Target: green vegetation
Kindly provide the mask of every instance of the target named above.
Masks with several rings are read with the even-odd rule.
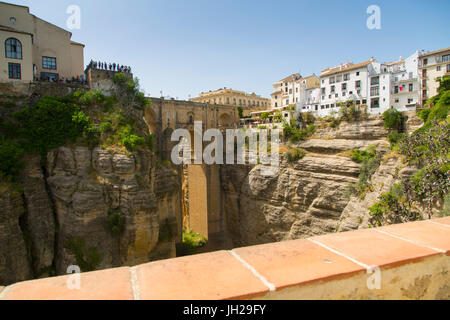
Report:
[[[125,217],[121,211],[117,209],[109,209],[107,215],[107,224],[106,224],[108,232],[110,233],[112,237],[117,238],[123,233],[125,225]]]
[[[264,120],[268,120],[270,118],[270,114],[269,112],[265,112],[261,114],[261,119]]]
[[[366,114],[362,112],[360,106],[356,105],[355,101],[351,100],[344,102],[338,103],[339,111],[332,110],[329,115],[324,118],[319,118],[323,121],[328,122],[331,128],[336,128],[344,121],[349,122],[353,122],[361,120],[365,118]]]
[[[448,119],[448,115],[450,104],[450,76],[447,75],[440,79],[438,79],[440,86],[438,90],[438,94],[427,101],[427,105],[429,108],[421,111],[419,115],[426,124],[418,131],[425,131],[429,129],[432,125],[433,121],[441,122]]]
[[[367,147],[367,150],[365,150],[353,149],[353,154],[352,152],[351,158],[354,162],[361,163],[362,163],[365,161],[367,161],[375,157],[376,155],[376,146],[372,146],[374,145]]]
[[[335,123],[336,124],[341,121],[344,121],[351,122],[360,120],[362,118],[363,114],[360,109],[356,104],[354,101],[347,101],[349,102],[344,102],[340,104],[339,115],[339,117]]]
[[[348,198],[352,195],[356,195],[363,199],[368,191],[372,190],[372,185],[370,184],[370,180],[373,175],[380,165],[381,161],[381,156],[376,150],[376,146],[373,145],[368,147],[365,151],[354,150],[351,156],[352,160],[358,163],[362,163],[362,164],[358,178],[358,182],[351,184],[345,192]]]
[[[181,255],[181,256],[186,255],[190,255],[196,253],[198,249],[204,246],[207,242],[207,238],[204,236],[191,230],[189,230],[183,229],[183,240],[180,248],[180,252],[177,253]]]
[[[99,266],[103,258],[94,247],[90,247],[86,249],[84,240],[78,238],[74,238],[69,240],[67,244],[69,250],[75,257],[76,263],[80,268],[82,272],[86,272],[93,271]]]
[[[284,154],[288,162],[291,163],[295,162],[302,159],[306,156],[307,152],[304,149],[300,148],[294,148]]]
[[[450,103],[450,77],[446,76],[440,82],[439,94],[429,100],[430,109],[423,110],[419,115],[425,123],[423,127],[415,132],[411,136],[393,137],[392,140],[397,140],[397,150],[399,154],[403,155],[407,164],[415,165],[421,168],[411,177],[402,177],[400,185],[395,186],[396,192],[392,192],[382,195],[371,208],[371,226],[378,226],[388,224],[422,219],[426,217],[431,218],[438,209],[438,204],[443,203],[442,208],[438,215],[449,215],[449,198],[448,191],[450,187],[450,123],[448,119],[448,111]]]
[[[133,110],[148,107],[151,102],[140,92],[138,80],[131,79],[124,74],[116,74],[114,80],[118,87],[116,96],[104,96],[99,90],[85,92],[81,90],[66,96],[44,96],[33,104],[25,107],[21,110],[14,113],[3,113],[0,122],[0,176],[11,181],[17,177],[23,166],[21,159],[25,154],[40,154],[44,165],[48,151],[72,143],[84,144],[91,148],[101,145],[105,147],[112,146],[123,146],[129,151],[133,151],[143,148],[154,149],[154,137],[150,135],[140,136],[137,132],[139,125],[136,119],[138,115]],[[96,122],[92,120],[91,115],[95,118]]]
[[[378,202],[373,205],[369,210],[370,212],[369,227],[375,227],[392,224],[402,223],[419,220],[420,216],[416,211],[412,210],[413,206],[412,205],[411,199],[405,196],[401,185],[395,184],[391,188],[390,192],[381,195]]]
[[[14,121],[11,127],[10,138],[15,137],[26,152],[41,154],[44,158],[47,152],[52,149],[63,145],[69,142],[74,142],[88,130],[92,124],[89,117],[85,114],[75,102],[72,96],[62,97],[55,97],[45,96],[32,107],[28,107],[14,114]]]
[[[314,134],[316,128],[314,124],[315,123],[310,123],[307,127],[306,129],[299,129],[296,121],[292,119],[290,124],[289,124],[285,121],[283,125],[283,129],[284,135],[285,138],[290,140],[290,142],[294,144],[306,139]]]
[[[124,106],[131,106],[137,109],[141,109],[142,110],[151,105],[151,101],[145,97],[144,93],[140,91],[139,81],[137,78],[133,79],[128,77],[125,73],[118,73],[114,75],[113,81],[117,86],[118,89],[116,94],[123,107]]]
[[[405,136],[405,134],[397,132],[398,131],[394,131],[388,134],[388,139],[390,143],[391,148],[393,151],[398,144],[400,140],[402,140]]]
[[[20,160],[24,152],[20,145],[11,140],[7,140],[5,137],[0,135],[0,177],[4,178],[9,181],[14,180],[17,175],[23,167],[24,163]]]
[[[264,130],[268,128],[264,125],[261,125],[257,127],[257,129],[262,130]]]
[[[402,113],[398,111],[395,109],[389,109],[383,113],[384,127],[387,129],[395,130],[400,133],[402,127],[403,119]]]

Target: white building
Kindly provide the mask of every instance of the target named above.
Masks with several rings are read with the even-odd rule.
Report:
[[[321,87],[320,86],[320,79],[314,74],[307,77],[303,77],[297,73],[289,76],[273,84],[274,91],[271,95],[272,99],[272,103],[271,104],[272,108],[277,108],[300,104],[302,106],[306,104],[308,100],[308,95],[307,90]]]
[[[376,113],[379,107],[375,98],[370,102],[370,87],[378,85],[377,79],[370,80],[372,76],[376,76],[379,72],[379,64],[373,59],[357,64],[348,63],[326,69],[322,71],[320,80],[321,86],[320,99],[321,97],[320,107],[318,111],[318,116],[324,116],[329,115],[332,111],[339,112],[339,103],[351,100],[355,101],[356,105],[367,105],[369,109],[374,108],[369,112]]]
[[[381,64],[380,76],[380,98],[379,102],[381,111],[383,112],[390,108],[394,108],[400,111],[414,110],[420,106],[420,86],[418,74],[419,53],[418,51],[406,59],[400,58],[398,61],[389,63]]]
[[[419,55],[419,78],[420,90],[419,92],[421,101],[421,105],[424,106],[427,100],[434,96],[438,94],[437,90],[440,84],[435,80],[445,75],[450,75],[450,47],[448,48],[442,49],[426,53],[422,51]]]

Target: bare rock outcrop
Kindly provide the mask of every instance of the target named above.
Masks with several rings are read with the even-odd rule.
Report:
[[[339,218],[348,201],[344,195],[347,185],[356,181],[359,171],[359,165],[345,157],[308,155],[294,164],[283,161],[276,176],[269,177],[261,174],[261,165],[253,168],[246,166],[223,166],[221,173],[223,189],[223,202],[227,204],[224,209],[226,213],[228,230],[231,236],[235,246],[259,244],[308,237],[314,235],[335,231],[338,225]]]
[[[336,128],[317,126],[319,127],[317,131],[314,135],[315,138],[324,139],[336,139],[359,140],[376,140],[385,138],[389,132],[384,128],[384,122],[382,118],[378,116],[370,115],[367,120],[363,120],[351,122],[343,122]]]
[[[130,153],[119,150],[96,148],[92,150],[84,146],[59,147],[47,155],[47,164],[43,167],[38,156],[29,158],[21,178],[24,186],[23,190],[15,191],[10,183],[5,185],[0,194],[0,202],[2,210],[0,217],[0,284],[4,285],[34,278],[65,274],[69,266],[82,264],[90,269],[101,269],[127,265],[135,265],[154,260],[175,257],[175,241],[181,238],[181,211],[179,178],[177,172],[169,168],[156,167],[156,157],[149,151],[141,151]],[[108,225],[108,215],[112,212],[120,212],[124,221],[124,230],[119,236],[115,236]]]
[[[30,262],[27,246],[28,235],[23,233],[20,225],[23,221],[25,210],[21,194],[10,185],[1,184],[0,189],[0,209],[1,207],[0,217],[0,284],[8,284],[29,279],[33,276],[32,268]]]

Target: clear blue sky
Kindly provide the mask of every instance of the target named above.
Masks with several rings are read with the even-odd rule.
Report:
[[[450,1],[446,0],[368,0],[285,0],[281,1],[249,0],[63,0],[5,0],[9,2],[29,6],[31,13],[66,29],[66,9],[71,3],[81,8],[81,30],[73,30],[73,40],[86,44],[85,63],[98,59],[130,65],[146,93],[157,97],[161,89],[164,95],[186,99],[201,92],[225,87],[253,92],[268,97],[272,90],[272,83],[298,71],[303,75],[318,74],[326,67],[349,61],[356,63],[373,57],[382,62],[395,60],[400,56],[406,57],[418,50],[432,51],[450,46]],[[367,7],[373,4],[381,6],[382,30],[370,30],[366,28]]]

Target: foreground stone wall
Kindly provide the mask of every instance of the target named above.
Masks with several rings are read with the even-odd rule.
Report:
[[[299,240],[255,246],[154,262],[130,268],[126,267],[80,274],[80,289],[69,289],[66,283],[73,283],[74,275],[18,283],[5,288],[0,288],[0,300],[59,299],[184,300],[254,299],[399,299],[409,300],[428,299],[450,299],[450,217],[445,218],[391,226],[381,228],[328,235]]]

